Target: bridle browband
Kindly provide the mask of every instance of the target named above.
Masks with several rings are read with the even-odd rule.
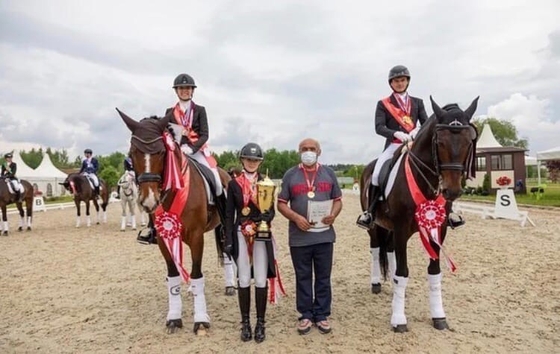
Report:
[[[147,173],[145,172],[141,174],[136,178],[138,183],[138,184],[152,182],[160,183],[162,179],[161,175],[153,173]],[[131,138],[131,139],[135,139],[142,143],[146,145],[150,145],[158,141],[163,139],[163,137],[159,136],[149,140],[145,140],[133,134]],[[136,145],[135,146],[138,148]]]

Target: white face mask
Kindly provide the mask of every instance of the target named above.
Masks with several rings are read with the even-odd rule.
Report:
[[[317,161],[317,153],[312,151],[306,151],[302,153],[301,154],[301,160],[304,165],[309,166],[310,166],[316,163]]]

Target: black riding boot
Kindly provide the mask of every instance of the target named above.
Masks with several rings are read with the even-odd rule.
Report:
[[[367,230],[372,229],[373,225],[376,204],[378,203],[380,195],[380,189],[378,186],[372,185],[370,191],[370,193],[373,197],[367,210],[361,215],[359,217],[356,223],[358,226]]]
[[[17,202],[21,202],[22,193],[19,191],[15,191],[15,201]]]
[[[454,229],[461,226],[465,224],[465,221],[462,216],[452,211],[451,211],[448,216],[448,225],[452,228],[450,229]]]
[[[263,342],[265,339],[265,318],[267,303],[267,295],[268,291],[267,287],[261,288],[255,287],[256,306],[257,318],[257,324],[256,322],[254,337],[256,342],[259,343]]]
[[[227,201],[225,191],[225,189],[222,194],[218,196],[216,196],[216,203],[215,201],[217,211],[219,215],[220,219],[220,223],[225,226],[226,205]]]
[[[100,186],[95,186],[95,196],[98,197],[100,196]]]
[[[138,232],[137,241],[138,242],[142,244],[157,244],[157,233],[155,227],[154,228],[153,218],[154,217],[150,216],[148,225],[145,229],[141,230]],[[141,234],[146,230],[148,231],[145,235]]]
[[[120,190],[121,188],[119,184],[117,187],[117,191],[116,191],[117,193],[115,197],[116,199],[120,199]]]
[[[238,286],[238,293],[239,307],[241,315],[241,324],[242,324],[240,337],[242,341],[246,342],[252,339],[251,327],[250,322],[250,287],[242,288]]]

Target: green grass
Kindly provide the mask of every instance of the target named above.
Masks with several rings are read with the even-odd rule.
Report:
[[[549,182],[544,189],[544,192],[539,200],[533,195],[529,192],[527,194],[516,194],[516,200],[518,205],[529,205],[553,207],[560,207],[560,184],[557,183],[555,184]],[[463,201],[485,201],[494,202],[496,198],[495,195],[483,196],[479,196],[463,195],[460,200]],[[532,184],[528,184],[527,189],[529,191],[533,187],[537,187],[536,183]]]

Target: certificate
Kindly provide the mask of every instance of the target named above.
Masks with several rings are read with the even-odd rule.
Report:
[[[332,209],[333,201],[332,199],[324,201],[318,201],[308,200],[308,212],[307,219],[311,226],[310,232],[321,232],[327,230],[331,226],[326,225],[321,222],[323,218],[331,214]]]

